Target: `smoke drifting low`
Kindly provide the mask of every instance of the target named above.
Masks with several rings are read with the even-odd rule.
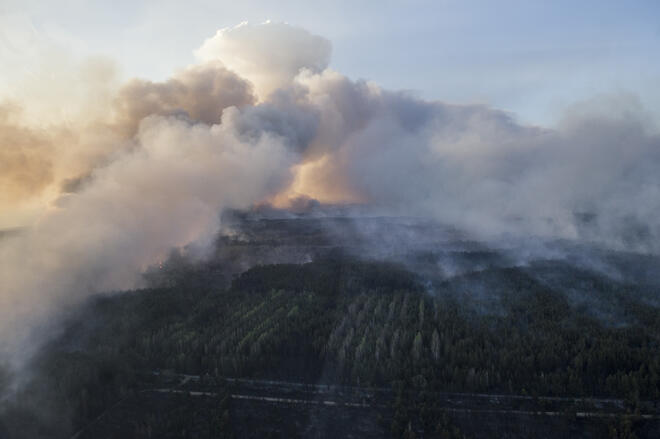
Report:
[[[387,91],[367,81],[355,81],[329,69],[330,42],[286,24],[267,23],[224,29],[205,42],[196,53],[200,61],[161,83],[135,78],[113,91],[110,98],[100,100],[92,118],[42,126],[21,119],[14,107],[5,106],[0,114],[0,203],[8,212],[30,202],[49,206],[21,232],[0,241],[0,329],[2,349],[13,354],[27,349],[30,332],[91,293],[137,286],[143,269],[165,258],[170,249],[193,243],[202,248],[220,228],[219,213],[223,208],[245,208],[261,202],[285,203],[308,196],[322,202],[362,202],[381,212],[429,217],[485,239],[506,236],[580,239],[615,248],[651,253],[660,251],[660,138],[632,97],[597,101],[575,109],[554,129],[521,125],[508,113],[479,105],[464,106],[424,101],[408,93]]]

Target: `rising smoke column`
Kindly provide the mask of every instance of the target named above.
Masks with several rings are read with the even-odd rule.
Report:
[[[290,129],[291,137],[268,126],[260,129],[254,125],[255,118],[243,109],[255,105],[254,84],[226,68],[219,60],[211,59],[189,67],[162,83],[135,79],[118,88],[114,97],[107,102],[106,116],[92,121],[40,127],[2,115],[2,156],[11,159],[3,162],[13,173],[3,175],[2,184],[16,194],[11,200],[39,196],[47,189],[55,193],[39,218],[19,233],[0,240],[0,348],[16,362],[24,361],[33,352],[44,329],[51,330],[63,310],[96,292],[130,288],[138,285],[142,271],[166,257],[171,249],[193,243],[201,247],[210,243],[219,226],[219,213],[224,208],[244,208],[274,196],[291,183],[291,167],[300,160],[300,136]],[[274,44],[272,32],[288,44],[307,37],[308,32],[282,25],[268,25],[262,37]],[[76,160],[95,139],[104,146],[94,160]],[[70,163],[56,164],[56,153],[66,146],[72,150]],[[277,80],[285,81],[284,72],[292,72],[290,82],[304,59],[296,58],[294,67],[283,66]],[[250,119],[251,129],[246,131],[243,119]],[[281,63],[290,62],[286,51]]]

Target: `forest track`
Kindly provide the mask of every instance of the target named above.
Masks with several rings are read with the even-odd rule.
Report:
[[[464,399],[469,398],[487,400],[491,402],[502,401],[531,401],[558,402],[608,405],[623,409],[627,400],[614,398],[583,397],[575,396],[537,396],[510,394],[494,393],[448,392],[434,392],[428,393],[441,398],[455,398]],[[327,393],[376,392],[392,394],[393,390],[389,387],[350,386],[346,385],[310,383],[260,379],[221,377],[223,381],[232,384],[250,386],[257,388],[275,388],[298,389],[306,391],[313,391],[319,393]],[[180,384],[201,382],[204,378],[198,375],[180,374],[169,374],[181,380]],[[640,403],[654,406],[660,409],[660,401],[641,401]],[[153,374],[159,375],[160,371]]]
[[[642,413],[626,410],[626,400],[612,398],[540,396],[486,393],[426,392],[438,403],[432,410],[471,415],[485,415],[549,417],[573,417],[579,419],[603,419],[632,418],[648,420],[660,420],[659,401],[643,401],[638,404],[649,409]],[[395,392],[389,387],[365,387],[241,378],[224,377],[220,379],[229,386],[229,395],[232,400],[244,403],[305,407],[384,410],[394,410]],[[140,393],[183,394],[194,397],[217,397],[228,392],[220,392],[219,384],[206,384],[203,376],[186,374],[164,373],[155,371],[150,374],[164,380],[161,386],[141,388]],[[77,438],[129,397],[125,397],[118,401],[73,435],[71,439]]]
[[[645,414],[604,412],[582,411],[571,413],[559,411],[520,410],[504,409],[486,409],[447,407],[442,407],[438,410],[456,413],[479,414],[495,414],[514,415],[537,416],[550,416],[552,417],[573,415],[577,418],[606,418],[633,417],[642,419],[653,420],[660,419],[660,414]],[[290,404],[316,406],[339,407],[368,408],[384,409],[393,408],[389,405],[318,399],[301,399],[280,397],[248,395],[231,393],[230,395],[231,399],[252,401],[276,404]],[[146,389],[141,392],[175,393],[186,394],[190,396],[207,396],[211,397],[220,395],[216,392],[194,391],[189,391],[177,389],[170,389],[161,388],[157,389]]]
[[[624,399],[568,396],[536,396],[494,393],[425,392],[438,402],[441,410],[458,413],[523,415],[538,416],[574,416],[578,418],[601,418],[634,417],[642,419],[660,419],[660,403],[656,401],[640,401],[637,406],[643,408],[636,412],[630,409],[629,405]],[[381,387],[364,387],[241,378],[222,378],[231,387],[231,399],[269,403],[284,403],[308,405],[341,406],[360,408],[392,408],[395,394],[391,388]],[[177,392],[188,392],[195,396],[209,395],[212,391],[212,387],[205,387],[202,376],[173,374],[182,381],[173,390]],[[167,389],[151,389],[155,391],[167,391]],[[411,394],[419,392],[411,390]],[[186,382],[189,388],[185,389]]]

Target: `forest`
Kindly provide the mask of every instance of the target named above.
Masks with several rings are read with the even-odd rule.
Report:
[[[388,408],[377,417],[389,437],[413,437],[423,430],[426,437],[473,437],[452,420],[452,414],[437,407],[436,395],[442,392],[518,395],[528,397],[613,398],[625,401],[622,416],[595,422],[594,437],[645,437],[659,425],[634,415],[656,409],[660,396],[660,313],[652,303],[653,289],[607,279],[600,274],[555,261],[508,267],[494,266],[428,282],[399,262],[363,259],[336,248],[311,262],[257,265],[223,283],[205,266],[171,261],[147,288],[96,296],[74,315],[63,330],[31,363],[23,386],[3,402],[0,418],[0,437],[72,437],[91,422],[106,411],[119,403],[125,437],[232,437],[231,394],[224,378],[245,378],[389,389]],[[182,374],[200,377],[218,390],[206,401],[183,394],[158,398],[144,394],[156,374]],[[571,285],[587,285],[593,304],[578,301]],[[8,385],[14,379],[6,371],[0,385]],[[483,260],[483,254],[476,251],[475,259]]]

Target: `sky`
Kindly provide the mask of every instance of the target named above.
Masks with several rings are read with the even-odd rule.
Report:
[[[3,64],[0,89],[10,90],[17,81],[35,71],[44,54],[37,47],[64,53],[71,57],[101,56],[113,60],[124,78],[138,77],[161,80],[195,61],[193,50],[218,30],[245,21],[260,23],[266,20],[290,23],[327,38],[332,44],[331,68],[354,78],[365,78],[390,89],[410,90],[424,99],[461,103],[483,103],[512,112],[522,122],[551,126],[574,103],[600,95],[616,93],[636,95],[644,107],[656,115],[660,113],[660,2],[652,0],[608,1],[463,0],[353,1],[338,0],[330,2],[290,1],[100,1],[64,0],[59,2],[1,0],[0,5],[0,60]]]

